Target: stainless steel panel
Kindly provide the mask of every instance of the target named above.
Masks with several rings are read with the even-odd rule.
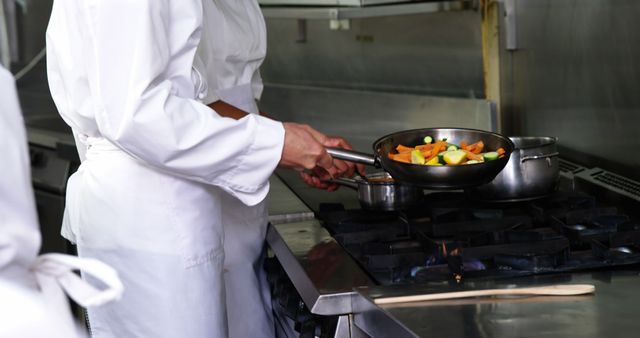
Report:
[[[383,310],[418,336],[423,337],[439,336],[445,337],[627,337],[636,335],[640,326],[635,318],[640,297],[638,287],[640,280],[639,271],[636,269],[627,271],[605,271],[544,276],[482,282],[466,282],[467,288],[500,288],[569,283],[574,284],[593,284],[597,287],[595,295],[566,297],[551,296],[541,297],[509,297],[477,298],[409,303],[380,306]],[[384,297],[402,294],[418,294],[426,292],[445,292],[457,289],[442,282],[436,285],[417,285],[397,287],[379,287],[362,291],[370,298]]]
[[[353,312],[353,297],[360,297],[353,289],[358,286],[373,286],[373,283],[354,261],[317,221],[309,221],[296,223],[270,225],[267,235],[267,241],[310,311],[315,314],[328,315],[348,314]]]
[[[265,18],[315,19],[321,19],[340,20],[377,17],[406,15],[410,15],[448,11],[463,10],[468,1],[462,0],[460,1],[450,1],[428,2],[398,4],[392,5],[368,7],[329,7],[325,8],[319,7],[263,7],[262,11]]]
[[[258,2],[262,5],[285,5],[292,6],[290,5],[301,6],[363,6],[376,5],[396,3],[408,2],[412,0],[259,0]]]
[[[518,51],[503,54],[503,66],[506,115],[510,116],[512,135],[558,135],[561,155],[566,158],[590,166],[598,166],[640,180],[640,157],[636,156],[640,147],[640,140],[637,136],[637,127],[640,123],[640,66],[637,61],[640,57],[640,19],[640,2],[633,0],[614,0],[610,1],[590,0],[579,1],[569,0],[519,0],[516,7]]]
[[[281,179],[274,175],[270,179],[270,189],[267,197],[267,201],[269,220],[272,224],[299,222],[314,219],[314,214],[284,183]]]
[[[306,27],[306,42],[299,42],[297,19],[267,19],[268,46],[267,57],[262,68],[262,75],[266,82],[272,83],[305,85],[440,95],[462,97],[484,97],[480,29],[480,13],[468,11],[410,15],[351,20],[349,30],[331,31],[326,20],[308,20]]]

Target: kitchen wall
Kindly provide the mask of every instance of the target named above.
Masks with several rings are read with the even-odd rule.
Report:
[[[328,20],[306,20],[306,41],[299,42],[298,20],[292,19],[267,19],[268,43],[268,56],[261,72],[266,82],[285,84],[320,86],[463,97],[484,97],[480,33],[480,14],[474,10],[434,13],[350,20],[350,30],[330,30]]]
[[[503,97],[504,101],[503,112],[509,120],[512,134],[551,135],[559,137],[563,157],[591,166],[599,166],[640,180],[640,139],[638,131],[640,124],[640,33],[640,0],[516,0],[517,51],[503,53],[501,57]]]

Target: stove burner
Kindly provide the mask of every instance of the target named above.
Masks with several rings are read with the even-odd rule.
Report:
[[[363,267],[380,284],[398,284],[447,280],[454,283],[470,278],[489,278],[517,276],[640,263],[640,224],[621,213],[615,208],[598,206],[594,197],[574,192],[559,192],[546,198],[527,202],[489,204],[467,199],[464,193],[448,192],[427,194],[423,205],[404,212],[375,212],[360,210],[347,210],[335,205],[322,206],[319,217],[336,239]]]

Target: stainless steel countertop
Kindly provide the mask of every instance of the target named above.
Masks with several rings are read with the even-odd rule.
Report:
[[[515,279],[496,280],[479,283],[467,282],[466,288],[476,289],[521,287],[537,285],[562,284],[593,284],[597,287],[595,295],[573,296],[501,297],[460,299],[456,300],[408,303],[393,305],[380,305],[382,310],[417,336],[422,337],[625,337],[636,336],[640,330],[640,322],[636,318],[640,302],[640,268],[605,271],[535,276]],[[401,294],[415,294],[454,291],[458,288],[445,285],[416,285],[397,287],[377,287],[359,290],[371,298],[385,297]],[[375,316],[365,314],[356,319],[356,325],[370,327],[378,320]]]
[[[355,262],[316,220],[309,221],[271,225],[267,234],[267,240],[271,248],[301,296],[303,300],[312,313],[323,315],[332,315],[345,314],[354,312],[352,297],[362,297],[355,291],[355,287],[362,286],[375,286],[372,280],[359,268]]]
[[[275,224],[296,222],[314,219],[313,211],[306,206],[304,202],[297,197],[278,176],[274,175],[270,179],[270,190],[267,199],[267,204],[270,224]]]

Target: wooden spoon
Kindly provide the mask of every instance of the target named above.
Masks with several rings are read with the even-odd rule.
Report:
[[[451,292],[428,294],[393,297],[378,298],[374,300],[375,304],[391,304],[409,302],[425,301],[449,299],[487,296],[508,295],[551,295],[564,296],[590,294],[595,292],[595,286],[590,284],[567,284],[563,285],[554,285],[535,287],[496,289],[474,290],[469,291]]]

